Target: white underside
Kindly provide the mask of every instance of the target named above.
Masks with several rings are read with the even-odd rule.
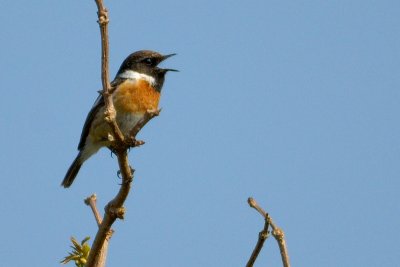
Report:
[[[143,117],[143,115],[135,115],[131,113],[123,113],[121,114],[117,114],[117,122],[120,129],[122,133],[126,136],[128,136],[130,132],[134,127]],[[85,144],[84,148],[81,152],[81,156],[82,162],[86,160],[92,156],[93,154],[97,153],[99,149],[107,145],[106,143],[102,142],[91,142],[90,138],[87,138]]]
[[[129,134],[132,129],[143,117],[143,115],[138,115],[130,113],[123,113],[121,114],[117,114],[117,122],[119,127],[121,131],[124,135],[129,135]]]
[[[103,147],[103,144],[99,142],[97,143],[93,143],[88,139],[86,139],[86,142],[84,147],[82,151],[81,152],[81,162],[83,162],[90,158],[93,154],[97,153],[100,148]]]

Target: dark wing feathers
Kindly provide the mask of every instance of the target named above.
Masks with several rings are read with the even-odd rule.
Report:
[[[87,136],[88,136],[91,125],[97,113],[105,104],[105,103],[104,99],[100,91],[100,94],[96,100],[93,106],[89,112],[85,121],[82,131],[79,144],[78,145],[78,150],[80,151],[84,148]],[[117,77],[114,81],[111,82],[111,93],[115,90],[118,85],[124,81],[125,80]]]
[[[85,145],[86,139],[89,133],[89,131],[91,127],[91,125],[97,113],[104,105],[105,104],[103,96],[100,94],[96,100],[96,101],[91,109],[88,114],[83,127],[79,144],[78,145],[78,150],[81,151]]]

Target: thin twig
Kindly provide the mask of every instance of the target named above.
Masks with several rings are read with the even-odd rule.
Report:
[[[102,219],[100,214],[97,208],[96,201],[97,199],[96,194],[92,194],[92,195],[88,197],[84,200],[85,204],[89,206],[91,209],[95,217],[96,221],[99,227],[101,225]]]
[[[251,207],[255,209],[265,218],[267,217],[267,213],[262,209],[254,199],[255,198],[249,197],[248,199],[248,203],[250,206]]]
[[[108,11],[105,7],[102,0],[95,0],[98,10],[98,23],[100,27],[101,39],[101,46],[102,50],[101,57],[101,74],[103,90],[102,89],[102,94],[105,101],[105,119],[109,124],[111,128],[114,135],[114,140],[118,142],[124,142],[124,137],[117,124],[116,119],[116,111],[115,111],[110,91],[111,91],[111,88],[109,76],[109,49],[108,26],[109,20]]]
[[[114,108],[110,91],[111,87],[109,77],[109,65],[108,61],[109,57],[108,26],[109,19],[107,10],[104,6],[102,0],[95,0],[98,11],[98,23],[100,28],[101,38],[101,77],[103,89],[102,93],[105,103],[105,119],[109,124],[112,130],[113,138],[117,141],[123,141],[123,136],[116,122],[116,112]],[[94,267],[105,266],[105,262],[108,246],[108,241],[112,233],[110,224],[104,236],[99,234],[105,227],[106,220],[103,220],[99,226],[98,232],[92,245],[90,253],[88,258],[87,267]]]
[[[108,203],[105,208],[105,213],[104,218],[100,226],[92,245],[91,252],[89,255],[87,267],[99,266],[95,264],[99,261],[99,254],[106,239],[110,238],[111,230],[111,226],[117,218],[122,219],[124,218],[125,209],[123,208],[123,204],[128,196],[133,178],[133,173],[131,168],[128,163],[127,150],[117,152],[119,165],[122,177],[122,183],[119,191],[115,198]]]
[[[113,233],[113,230],[111,229],[100,250],[97,262],[95,266],[98,267],[104,267],[106,261],[108,250],[109,241]],[[92,196],[87,197],[84,201],[86,205],[90,206],[91,209],[94,215],[96,221],[98,225],[99,228],[103,220],[102,219],[100,213],[97,208],[96,202],[97,198],[95,194],[90,195]]]
[[[263,246],[265,241],[268,237],[269,231],[268,233],[269,223],[267,219],[266,218],[263,230],[259,233],[259,235],[257,243],[247,264],[246,263],[246,267],[252,267],[254,264]]]
[[[248,203],[251,207],[255,209],[264,217],[265,221],[264,229],[259,233],[259,239],[255,248],[249,260],[247,267],[253,266],[254,263],[261,249],[264,242],[267,237],[268,231],[268,225],[270,225],[272,229],[272,234],[276,240],[278,244],[280,251],[282,262],[284,267],[290,267],[290,263],[286,243],[284,237],[284,231],[275,224],[269,214],[264,211],[252,197],[248,198]],[[262,242],[260,246],[258,246],[260,242]],[[259,240],[263,238],[265,240]],[[263,237],[265,233],[265,238]],[[248,264],[251,263],[251,265]],[[253,257],[254,254],[254,259]]]
[[[273,223],[272,219],[271,218],[270,222],[272,230],[272,234],[276,240],[279,246],[282,262],[284,267],[290,267],[290,264],[288,252],[286,242],[284,238],[284,231]]]

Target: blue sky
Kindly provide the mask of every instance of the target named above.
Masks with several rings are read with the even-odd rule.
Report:
[[[246,204],[247,197],[253,196],[285,231],[292,266],[394,266],[398,263],[400,231],[399,181],[400,165],[399,117],[400,111],[400,2],[396,1],[192,1],[121,1],[105,1],[110,13],[110,70],[112,79],[124,58],[133,51],[147,49],[179,54],[162,64],[181,71],[168,74],[163,90],[161,115],[145,127],[139,135],[147,144],[130,152],[130,160],[136,171],[133,189],[126,203],[126,221],[114,223],[115,233],[110,244],[108,266],[244,266],[254,246],[263,222],[259,215]],[[94,1],[5,1],[1,3],[0,72],[3,90],[0,100],[0,121],[3,152],[0,156],[0,203],[2,238],[0,249],[1,266],[56,266],[68,250],[70,235],[82,240],[86,235],[95,236],[96,226],[90,210],[83,204],[83,198],[97,192],[100,210],[118,190],[117,163],[107,150],[102,150],[85,164],[72,187],[67,190],[60,187],[61,180],[74,157],[84,120],[100,89],[100,43]],[[280,256],[273,239],[267,241],[256,266],[280,266]]]

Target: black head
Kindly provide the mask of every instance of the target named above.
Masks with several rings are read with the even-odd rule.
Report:
[[[130,71],[131,71],[147,75],[153,78],[155,82],[154,87],[160,92],[165,78],[165,74],[169,71],[176,71],[178,70],[171,69],[159,68],[158,66],[161,62],[176,54],[162,55],[158,52],[147,50],[142,50],[133,53],[128,56],[123,62],[115,78],[127,78],[128,75],[124,75]]]

